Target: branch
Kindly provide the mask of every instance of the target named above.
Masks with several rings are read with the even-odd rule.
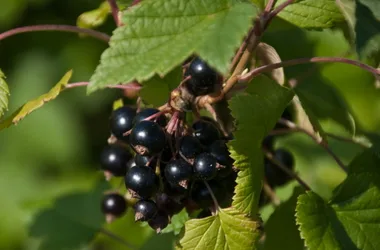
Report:
[[[105,229],[100,229],[99,232],[117,241],[128,248],[132,250],[138,250],[138,248],[125,240],[119,236]]]
[[[122,25],[121,21],[119,17],[119,9],[117,5],[116,0],[107,0],[109,5],[111,9],[112,15],[114,19],[115,23],[117,26],[121,26]]]
[[[263,148],[264,155],[273,163],[278,167],[284,172],[297,181],[300,185],[304,187],[305,190],[310,190],[310,187],[295,173],[291,170],[289,169],[283,164],[277,160],[275,158],[273,154],[268,150]]]
[[[293,0],[289,0],[285,1],[285,2],[281,4],[271,12],[269,14],[268,19],[268,23],[280,12],[286,7],[293,3],[295,1]]]
[[[86,34],[95,38],[99,40],[101,40],[108,43],[111,37],[104,33],[97,31],[89,29],[81,28],[75,26],[67,25],[66,25],[44,24],[42,25],[36,25],[20,27],[9,30],[4,32],[0,34],[0,41],[11,36],[23,33],[39,31],[59,31],[75,33],[81,33]]]
[[[106,88],[113,88],[125,90],[140,90],[142,86],[132,83],[128,83],[130,84],[120,85],[114,85],[106,86]],[[68,84],[64,87],[67,89],[86,86],[90,83],[88,82],[77,82],[75,83]]]
[[[269,13],[272,9],[274,5],[275,1],[276,0],[269,0],[264,10],[265,13]]]
[[[243,76],[238,80],[241,82],[246,82],[252,80],[256,76],[264,72],[283,67],[292,66],[302,64],[312,63],[327,62],[331,63],[332,62],[348,64],[359,67],[373,74],[376,78],[380,78],[380,70],[372,67],[366,64],[353,60],[345,58],[335,57],[315,57],[311,58],[302,58],[290,60],[272,64],[262,66],[254,69],[249,72]]]
[[[334,152],[333,152],[325,141],[319,139],[318,137],[304,129],[298,126],[294,123],[288,120],[281,118],[278,122],[288,127],[289,127],[290,130],[297,131],[301,132],[307,135],[312,139],[319,145],[323,148],[324,148],[327,153],[333,158],[343,171],[347,173],[348,171],[346,166],[345,165]]]

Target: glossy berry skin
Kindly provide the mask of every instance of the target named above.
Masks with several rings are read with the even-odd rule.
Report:
[[[123,135],[123,134],[133,128],[133,121],[135,117],[136,113],[136,111],[130,107],[124,106],[113,111],[110,118],[110,125],[111,133],[116,137],[119,139],[125,139]]]
[[[214,92],[215,86],[218,82],[218,76],[217,72],[213,69],[204,61],[199,58],[195,58],[190,64],[186,70],[184,76],[191,76],[191,78],[187,81],[185,83],[186,88],[195,96],[205,95]]]
[[[115,193],[111,193],[104,196],[101,204],[101,208],[102,212],[106,215],[111,215],[117,217],[119,217],[125,213],[127,209],[127,205],[126,201],[123,196],[120,195]]]
[[[158,178],[155,173],[150,167],[144,166],[137,166],[130,169],[127,173],[125,177],[125,184],[127,188],[138,196],[142,198],[149,198],[153,196],[156,192],[158,188]]]
[[[187,188],[188,181],[191,179],[193,171],[192,166],[186,161],[182,159],[177,159],[175,160],[171,160],[166,166],[164,172],[165,177],[168,182],[173,185],[178,185]]]
[[[208,150],[211,155],[214,156],[214,157],[220,165],[227,166],[232,166],[234,161],[230,156],[230,154],[228,150],[228,148],[225,141],[221,140],[216,140],[218,141],[214,141],[209,147]]]
[[[166,136],[164,131],[157,123],[150,121],[141,121],[134,126],[131,132],[130,137],[130,143],[134,149],[138,154],[145,155],[151,155],[149,156],[155,155],[161,152],[165,146],[166,140]]]
[[[142,166],[144,166],[155,167],[157,163],[157,159],[156,158],[152,159],[151,158],[150,156],[145,156],[137,154],[136,154],[134,158],[134,162],[135,161],[137,165]]]
[[[184,208],[184,204],[176,201],[176,200],[165,193],[158,193],[155,198],[156,204],[159,210],[164,212],[169,215],[173,215],[178,213]]]
[[[134,158],[132,158],[127,162],[126,167],[127,165],[127,171],[128,171],[132,168],[137,166],[137,165]]]
[[[195,158],[193,166],[194,172],[194,177],[199,180],[210,180],[217,176],[217,162],[215,158],[211,154],[207,153],[201,153]]]
[[[169,223],[169,217],[165,212],[159,211],[152,219],[148,221],[149,226],[154,230],[157,232],[155,233],[160,233],[163,229],[167,227]]]
[[[277,166],[273,163],[267,159],[265,159],[265,175],[269,185],[272,187],[279,186],[281,186],[285,184],[292,179],[291,178],[291,177],[283,171]],[[293,170],[294,166],[294,159],[291,153],[286,150],[282,149],[277,149],[274,153],[274,158],[288,168],[288,169]]]
[[[179,144],[179,151],[181,154],[183,156],[188,159],[192,159],[195,158],[196,155],[200,154],[203,150],[202,144],[201,144],[197,138],[190,136],[184,136],[180,139]]]
[[[133,207],[135,211],[135,221],[148,221],[155,217],[155,216],[158,212],[158,209],[155,203],[151,200],[139,200]]]
[[[208,189],[204,183],[202,182],[198,182],[194,184],[194,185],[191,192],[191,199],[201,208],[207,208],[214,205],[214,203],[211,195]],[[217,201],[221,201],[224,197],[225,193],[223,186],[219,183],[215,181],[209,181],[208,183],[215,196],[217,200]]]
[[[199,120],[192,124],[193,132],[193,136],[199,140],[201,144],[206,145],[206,146],[211,144],[215,141],[219,139],[220,139],[220,134],[219,130],[215,125],[210,122],[203,120]]]
[[[135,117],[133,122],[136,124],[153,115],[159,112],[159,110],[154,108],[147,108],[138,112]],[[156,121],[160,126],[165,127],[167,123],[166,118],[164,115],[160,115],[157,119],[157,121]],[[151,121],[154,121],[156,119],[151,119]]]
[[[126,174],[127,170],[127,163],[132,157],[132,156],[126,148],[118,144],[112,144],[106,146],[101,153],[100,160],[101,165],[102,169],[111,173],[112,175],[117,176],[123,176]]]

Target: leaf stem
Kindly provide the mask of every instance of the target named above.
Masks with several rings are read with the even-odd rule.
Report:
[[[268,20],[267,23],[268,23],[280,12],[285,8],[294,2],[294,0],[288,0],[286,1],[278,6],[278,7],[271,11],[268,16]]]
[[[263,190],[265,194],[266,195],[268,196],[273,204],[273,205],[277,206],[280,205],[281,202],[280,199],[279,199],[274,191],[267,182],[265,179],[263,185]]]
[[[284,172],[297,181],[300,185],[304,187],[305,190],[311,190],[309,186],[295,173],[291,170],[289,169],[283,164],[277,160],[275,158],[273,154],[268,150],[263,148],[264,155],[273,163],[278,167]]]
[[[348,64],[359,67],[373,74],[378,78],[380,77],[380,70],[372,67],[366,64],[353,60],[345,58],[337,57],[313,57],[311,58],[302,58],[294,59],[277,63],[266,65],[256,68],[250,71],[239,79],[239,82],[247,82],[251,80],[256,76],[264,72],[283,67],[299,65],[300,64],[315,63],[324,62],[333,63],[331,62]]]
[[[103,228],[99,230],[99,232],[111,238],[116,241],[117,241],[128,248],[132,250],[138,250],[139,248],[133,245],[125,240],[119,236]]]
[[[119,9],[117,5],[116,0],[107,0],[109,5],[111,9],[112,15],[114,19],[115,23],[117,26],[121,26],[122,25],[121,21],[119,17]]]
[[[131,84],[127,84],[123,85],[110,85],[105,87],[108,88],[113,88],[127,90],[139,90],[141,89],[141,85]],[[77,82],[75,83],[71,83],[66,85],[65,88],[67,89],[86,86],[90,83],[88,82]]]
[[[353,138],[349,138],[337,135],[330,133],[325,132],[325,133],[327,136],[335,139],[338,140],[351,143],[358,145],[364,148],[370,148],[370,146],[366,144],[356,140]]]
[[[66,25],[45,24],[41,25],[36,25],[20,27],[9,30],[4,32],[0,34],[0,41],[4,39],[18,34],[39,31],[59,31],[75,33],[81,33],[86,34],[93,37],[97,39],[108,43],[110,39],[110,36],[104,33],[97,31],[89,29],[81,28],[75,26],[67,25]]]
[[[218,202],[214,194],[214,193],[209,185],[205,180],[204,183],[210,193],[211,196],[215,207],[216,212],[219,208],[220,207]]]
[[[265,13],[269,13],[272,9],[276,0],[269,0],[266,6],[265,7],[264,11]]]
[[[348,172],[347,168],[343,162],[340,159],[331,149],[325,141],[319,139],[318,137],[304,129],[298,126],[294,123],[288,120],[281,118],[278,122],[288,127],[289,127],[289,129],[297,131],[304,133],[310,137],[312,139],[319,145],[323,148],[324,148],[327,153],[335,160],[338,165],[343,171],[347,173]]]

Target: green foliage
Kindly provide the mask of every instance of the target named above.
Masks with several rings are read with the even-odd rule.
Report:
[[[164,78],[156,75],[144,83],[143,87],[140,92],[140,96],[144,101],[157,107],[162,105],[167,101],[170,96],[170,92],[179,85],[182,79],[182,67],[178,67],[168,73]]]
[[[359,2],[367,7],[372,12],[376,19],[380,20],[380,2],[376,0],[358,0],[358,2]]]
[[[300,236],[296,223],[294,212],[296,208],[297,200],[298,196],[303,193],[302,187],[296,187],[294,190],[293,195],[285,202],[279,205],[269,219],[265,225],[266,237],[263,250],[291,249],[294,250],[304,250],[304,243]]]
[[[110,7],[107,1],[106,1],[102,3],[101,3],[99,7],[96,9],[82,13],[77,19],[77,26],[83,28],[88,28],[92,29],[101,26],[106,20],[110,12]]]
[[[247,250],[252,249],[260,234],[259,227],[259,222],[250,219],[233,208],[220,209],[216,215],[200,219],[191,219],[185,223],[184,234],[183,238],[179,241],[178,249],[188,250],[193,249],[211,249],[215,250],[238,249]]]
[[[5,80],[5,76],[3,72],[0,69],[0,118],[3,116],[4,112],[8,110],[8,103],[9,89],[7,84]]]
[[[278,16],[291,23],[300,27],[304,28],[313,29],[326,28],[333,27],[337,23],[342,22],[344,18],[340,12],[334,0],[299,0],[285,8],[284,10],[280,12]],[[280,0],[276,2],[276,7],[282,3],[286,2],[286,0]]]
[[[257,11],[252,4],[242,3],[232,0],[195,0],[190,3],[186,0],[174,1],[158,0],[156,1],[143,1],[135,7],[124,13],[122,21],[127,25],[117,28],[114,32],[110,42],[110,47],[102,55],[100,64],[91,79],[88,89],[89,93],[106,86],[129,82],[134,79],[141,82],[151,78],[154,74],[165,75],[192,54],[196,53],[222,73],[227,73],[229,61],[233,56],[235,50],[241,42],[243,37],[248,30]]]
[[[72,71],[68,71],[62,78],[48,93],[44,94],[33,100],[29,101],[26,103],[16,111],[9,117],[4,120],[0,123],[0,130],[4,129],[12,125],[13,124],[15,125],[24,118],[32,112],[41,107],[47,102],[48,102],[55,99],[65,87],[70,79],[72,74]]]
[[[231,99],[229,103],[233,117],[236,119],[237,129],[234,133],[234,138],[229,144],[231,155],[235,161],[234,165],[240,170],[238,174],[237,183],[233,200],[233,206],[243,212],[253,216],[257,214],[258,210],[258,203],[261,190],[263,175],[263,158],[261,150],[261,143],[263,139],[274,126],[276,122],[293,96],[292,91],[280,86],[275,82],[264,76],[260,76],[253,80],[244,94],[237,95]]]
[[[349,167],[349,174],[345,181],[335,189],[333,198],[327,203],[315,193],[309,192],[299,197],[297,208],[297,222],[300,226],[301,235],[305,240],[306,244],[311,250],[318,249],[378,249],[380,246],[380,242],[378,238],[380,231],[380,170],[378,167],[380,163],[380,156],[369,149],[355,158]]]
[[[35,218],[29,229],[31,236],[43,239],[39,250],[64,249],[72,249],[77,248],[84,244],[86,244],[92,240],[99,230],[104,222],[104,215],[102,214],[99,206],[94,206],[94,204],[99,204],[104,191],[110,187],[102,180],[92,191],[85,193],[77,193],[63,196],[56,200],[52,208],[41,211]]]
[[[163,233],[168,233],[172,232],[175,234],[173,235],[178,235],[181,231],[185,224],[185,222],[189,220],[189,216],[185,208],[180,213],[176,214],[171,218],[171,222],[170,223],[165,229],[160,232]]]

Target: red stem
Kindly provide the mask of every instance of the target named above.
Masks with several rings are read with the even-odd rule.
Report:
[[[119,9],[115,0],[107,0],[109,5],[110,5],[111,10],[113,18],[114,18],[115,23],[117,26],[121,26],[122,24],[120,19],[119,18]]]
[[[325,62],[332,62],[348,64],[359,67],[373,74],[378,78],[380,75],[380,70],[377,69],[365,64],[358,61],[353,60],[345,58],[335,57],[314,57],[312,58],[302,58],[285,61],[278,63],[271,64],[262,66],[254,69],[249,72],[243,76],[238,80],[241,82],[246,82],[252,80],[256,76],[264,72],[283,67],[292,66],[302,64],[312,63]]]
[[[268,19],[269,20],[273,19],[275,16],[285,8],[294,2],[294,0],[287,0],[287,1],[281,4],[271,12],[270,13]]]
[[[67,25],[66,25],[44,24],[42,25],[36,25],[20,27],[9,30],[0,34],[0,41],[11,36],[23,33],[39,31],[59,31],[77,33],[83,33],[103,41],[108,43],[111,37],[104,33],[97,31],[89,29],[81,28],[75,26]]]
[[[269,0],[266,6],[264,11],[267,13],[269,13],[271,10],[274,4],[275,0]]]

